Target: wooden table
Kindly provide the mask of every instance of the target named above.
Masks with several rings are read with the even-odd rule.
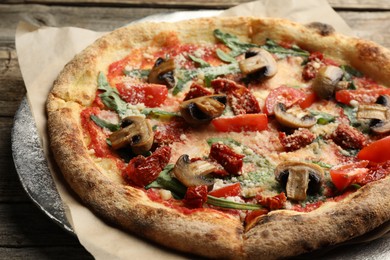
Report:
[[[13,124],[13,117],[26,91],[18,63],[13,34],[20,19],[36,25],[43,25],[60,27],[67,26],[75,26],[100,31],[109,31],[129,22],[152,14],[185,10],[212,9],[223,9],[248,1],[244,0],[153,0],[149,1],[137,0],[86,0],[82,1],[70,0],[3,0],[0,4],[0,259],[89,259],[93,257],[81,246],[76,237],[66,232],[54,223],[32,203],[20,184],[13,162],[11,150],[11,131]],[[360,37],[370,39],[390,48],[390,0],[329,0],[330,3]]]

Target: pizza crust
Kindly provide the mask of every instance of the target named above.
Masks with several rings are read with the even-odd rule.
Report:
[[[96,164],[89,153],[83,134],[79,115],[82,108],[91,104],[94,100],[97,87],[96,77],[99,71],[107,72],[108,65],[114,61],[124,58],[132,48],[152,45],[158,46],[166,41],[163,31],[177,31],[181,42],[201,43],[216,42],[211,31],[217,28],[236,35],[242,40],[263,43],[267,37],[277,40],[292,42],[311,51],[321,51],[338,60],[343,60],[378,81],[386,84],[390,84],[390,51],[372,42],[344,36],[335,33],[327,27],[313,26],[308,27],[280,19],[240,18],[209,18],[193,20],[177,23],[145,23],[121,28],[101,38],[72,60],[64,69],[56,81],[47,102],[48,120],[48,128],[51,148],[57,163],[68,184],[91,210],[109,222],[133,233],[175,249],[208,257],[223,258],[260,258],[269,259],[292,256],[342,242],[365,233],[390,219],[390,178],[369,184],[339,203],[329,203],[309,213],[301,213],[285,210],[275,211],[258,219],[257,223],[244,233],[244,228],[239,220],[226,214],[209,209],[199,210],[192,214],[185,214],[156,202],[151,201],[142,190],[130,187],[107,177],[103,169]]]

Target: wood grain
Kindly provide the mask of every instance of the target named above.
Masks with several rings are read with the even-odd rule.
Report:
[[[79,1],[75,0],[4,0],[3,3],[21,4],[19,3],[27,4],[25,3],[34,4],[44,4],[51,5],[55,4],[60,5],[90,5],[129,6],[145,6],[154,7],[158,6],[181,7],[185,6],[188,7],[217,8],[226,8],[252,1],[250,0],[184,0],[180,1],[174,0],[165,0],[163,1],[157,0],[84,0]],[[355,9],[383,9],[381,10],[390,9],[390,2],[386,0],[328,0],[329,4],[334,8]]]

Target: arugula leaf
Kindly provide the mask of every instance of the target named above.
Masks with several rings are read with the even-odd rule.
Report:
[[[173,164],[168,164],[161,172],[156,180],[146,186],[145,185],[145,189],[156,188],[161,188],[165,189],[170,190],[175,198],[179,199],[183,199],[185,195],[187,188],[176,179],[171,176],[170,172],[173,170],[174,166]],[[208,195],[207,198],[207,203],[211,205],[216,206],[223,208],[237,209],[242,210],[253,210],[263,208],[261,205],[253,204],[240,203],[234,202],[229,200]]]
[[[120,129],[120,125],[118,124],[113,124],[101,119],[98,117],[94,115],[91,115],[90,117],[93,122],[95,122],[95,124],[103,128],[106,128],[113,132],[118,130]]]
[[[313,163],[318,165],[323,168],[329,169],[333,167],[333,165],[329,164],[319,161],[310,161]]]
[[[140,69],[134,69],[134,70],[127,71],[129,70],[124,70],[124,74],[127,76],[136,78],[147,79],[149,75],[150,71],[151,70],[145,69],[146,70]]]
[[[143,114],[147,116],[152,116],[150,117],[165,119],[169,119],[173,117],[179,117],[180,115],[179,113],[171,112],[169,112],[161,110],[154,108],[145,108],[140,112]]]
[[[222,49],[216,49],[216,53],[219,58],[220,59],[225,62],[229,63],[233,63],[237,62],[235,58],[221,50]]]
[[[208,195],[207,198],[207,203],[211,205],[223,208],[237,209],[240,210],[253,210],[265,208],[263,206],[256,204],[251,204],[234,202],[229,200]]]
[[[349,82],[348,89],[357,89],[356,85],[354,84],[353,77],[357,77],[359,78],[364,76],[361,72],[357,70],[350,66],[346,65],[341,65],[340,67],[344,72],[342,80],[345,81]]]
[[[171,191],[175,198],[179,198],[180,199],[184,198],[185,193],[187,188],[181,183],[176,179],[172,177],[170,173],[173,169],[174,168],[174,164],[168,164],[161,172],[156,180],[146,186],[145,185],[145,189],[156,188],[161,188],[166,189]]]
[[[175,71],[175,75],[177,79],[177,81],[176,85],[173,90],[172,95],[176,95],[183,89],[185,84],[196,77],[200,74],[203,74],[207,80],[208,81],[210,81],[218,76],[230,74],[239,72],[240,71],[239,67],[237,63],[227,64],[219,66],[212,67],[208,67],[200,68],[192,70],[185,70],[181,69]]]
[[[288,49],[281,46],[274,41],[270,39],[266,39],[266,41],[265,45],[261,46],[264,49],[270,52],[271,53],[277,54],[280,58],[283,58],[289,56],[298,56],[309,57],[310,53],[309,52],[302,49],[295,45],[292,45],[292,47]]]
[[[255,44],[249,43],[245,43],[241,41],[237,38],[237,36],[227,33],[225,33],[218,29],[214,29],[214,36],[222,42],[228,47],[232,50],[229,54],[230,56],[235,57],[243,53],[244,53],[251,48],[255,47],[259,47]]]
[[[104,73],[100,72],[98,76],[98,89],[104,91],[104,92],[99,95],[103,103],[109,108],[114,110],[118,113],[120,117],[124,116],[127,110],[127,103],[123,100],[121,98],[117,89],[111,87],[108,82]]]
[[[313,115],[317,120],[317,124],[324,125],[328,124],[335,121],[336,117],[330,114],[318,111],[310,111],[311,115]]]
[[[190,54],[188,55],[193,62],[194,60],[194,62],[199,64],[201,68],[210,67],[210,64],[205,61],[202,59],[193,55]]]
[[[214,137],[207,139],[207,142],[210,147],[212,144],[220,142],[226,145],[230,146],[232,145],[241,146],[241,143],[240,143],[232,138]]]
[[[348,65],[341,65],[340,67],[344,72],[345,73],[350,77],[348,78],[352,78],[352,76],[357,77],[359,78],[364,76],[363,73],[362,73],[354,68]]]

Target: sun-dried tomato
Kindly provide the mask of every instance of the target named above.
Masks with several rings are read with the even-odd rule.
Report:
[[[185,205],[189,208],[199,208],[203,207],[203,205],[207,200],[208,189],[206,185],[199,185],[201,186],[196,186],[188,187],[185,196],[183,200],[184,205]]]
[[[287,135],[283,132],[279,132],[279,139],[286,152],[294,151],[304,147],[310,144],[315,140],[316,136],[307,129],[296,129],[293,134],[289,135]]]
[[[360,132],[351,126],[350,126],[346,124],[340,124],[332,134],[330,137],[334,142],[343,148],[350,149],[359,149],[363,147],[366,143],[366,137]]]
[[[143,187],[156,179],[162,170],[168,163],[170,159],[171,155],[171,149],[169,146],[165,146],[156,149],[149,157],[145,157],[140,155],[130,160],[123,174],[124,179],[130,183],[140,187]]]
[[[307,81],[316,77],[316,75],[319,69],[323,64],[322,60],[324,58],[322,53],[320,52],[312,52],[308,58],[308,62],[306,64],[303,69],[302,74],[303,79]]]
[[[233,112],[235,115],[250,114],[256,114],[261,112],[261,109],[259,104],[257,100],[254,95],[250,92],[250,90],[244,87],[231,92],[227,94],[228,100]]]
[[[257,195],[256,198],[258,200],[259,204],[271,210],[274,210],[282,208],[287,200],[287,198],[284,192],[281,192],[281,193],[272,197],[262,197],[261,195]]]
[[[190,86],[190,90],[187,93],[184,99],[184,101],[195,98],[203,96],[211,95],[213,93],[200,85],[195,83],[194,83]]]
[[[250,90],[244,86],[237,83],[231,80],[225,79],[216,79],[211,82],[211,86],[214,88],[217,93],[226,93],[229,104],[231,106],[232,110],[235,115],[248,114],[260,113],[261,109],[259,104],[257,100]]]
[[[229,146],[222,144],[218,143],[214,143],[211,147],[209,157],[215,160],[230,174],[237,175],[240,171],[243,165],[243,159],[245,156],[237,153],[232,150]]]

